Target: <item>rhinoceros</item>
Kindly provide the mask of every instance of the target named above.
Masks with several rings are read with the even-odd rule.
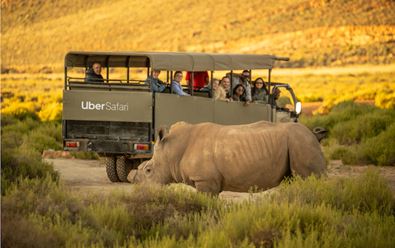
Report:
[[[263,121],[255,123],[242,125],[220,125],[212,123],[189,124],[184,122],[179,122],[171,126],[168,134],[159,131],[159,136],[154,148],[153,158],[139,165],[138,170],[132,170],[127,178],[133,183],[148,182],[153,182],[161,184],[176,183],[183,183],[193,186],[199,191],[215,194],[225,191],[247,192],[252,187],[265,190],[277,186],[286,176],[297,175],[304,177],[314,174],[318,176],[324,173],[326,169],[326,164],[318,140],[310,130],[301,124],[295,123],[273,123]]]

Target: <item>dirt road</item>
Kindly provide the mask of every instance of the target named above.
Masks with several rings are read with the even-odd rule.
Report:
[[[83,193],[98,192],[108,193],[114,190],[130,190],[133,185],[125,183],[111,183],[107,178],[104,165],[98,160],[86,160],[57,158],[59,159],[44,159],[53,164],[55,170],[59,172],[61,179],[65,185]],[[368,169],[370,166],[346,166],[341,163],[341,161],[331,161],[328,167],[328,173],[329,177],[353,177],[359,175]],[[395,197],[395,167],[379,167],[380,173],[382,175],[387,179]],[[246,199],[252,194],[246,193],[224,192],[220,194],[220,198],[236,201]],[[257,194],[262,194],[271,193],[266,191],[266,192]]]

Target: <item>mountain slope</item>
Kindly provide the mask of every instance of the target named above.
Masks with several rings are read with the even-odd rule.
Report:
[[[12,67],[33,70],[40,67],[49,66],[59,70],[62,66],[64,54],[70,50],[88,50],[173,51],[265,53],[291,57],[291,62],[282,64],[282,66],[337,65],[373,63],[395,63],[395,2],[391,0],[365,1],[359,0],[268,0],[264,1],[218,0],[213,4],[209,1],[175,0],[155,0],[144,2],[133,0],[99,1],[65,0],[12,1],[2,0],[2,67]]]

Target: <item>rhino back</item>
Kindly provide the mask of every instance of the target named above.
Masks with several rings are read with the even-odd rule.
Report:
[[[238,191],[248,191],[250,187],[257,186],[260,188],[269,188],[278,185],[288,170],[287,153],[287,134],[279,129],[275,125],[264,122],[247,125],[225,126],[205,123],[197,125],[188,133],[189,141],[181,162],[180,166],[183,177],[191,185],[196,180],[207,180],[219,186],[221,191],[225,190]]]

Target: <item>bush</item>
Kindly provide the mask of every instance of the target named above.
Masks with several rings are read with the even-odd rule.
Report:
[[[38,113],[40,120],[45,121],[57,121],[61,120],[62,116],[62,104],[58,102],[52,102],[43,107]]]
[[[1,156],[2,172],[1,176],[2,184],[2,195],[6,192],[12,183],[16,182],[18,178],[43,178],[49,175],[56,181],[58,178],[58,174],[54,171],[52,166],[41,159],[41,155],[44,149],[61,149],[61,135],[59,123],[41,123],[33,119],[29,118],[22,120],[10,116],[6,116],[3,123],[1,145],[2,145]]]
[[[2,151],[1,164],[2,162],[2,173],[1,177],[2,183],[2,194],[4,194],[12,183],[17,182],[18,178],[43,178],[48,175],[55,180],[59,179],[58,178],[58,174],[54,171],[53,166],[41,160],[41,153],[36,150],[29,148],[31,147],[21,146],[17,148],[3,148]]]
[[[395,124],[392,124],[387,130],[379,134],[378,136],[368,140],[361,145],[360,151],[362,159],[363,159],[370,163],[381,165],[395,165]]]
[[[48,124],[47,125],[43,124],[49,129],[47,130],[46,131],[43,127],[33,130],[26,135],[25,136],[23,143],[26,146],[36,150],[40,152],[40,154],[46,149],[53,149],[57,150],[62,149],[62,145],[61,140],[57,140],[57,139],[59,135],[51,135],[51,131],[52,131]],[[52,128],[55,129],[55,127]]]
[[[357,161],[357,157],[356,152],[349,147],[343,146],[335,146],[330,153],[330,159],[337,160],[343,160],[341,161],[345,164],[356,164],[358,160]]]
[[[395,240],[393,233],[395,229],[394,202],[391,191],[384,179],[379,176],[378,170],[369,170],[364,174],[356,178],[340,179],[330,179],[310,177],[305,180],[298,178],[282,183],[279,188],[270,195],[265,194],[253,201],[246,201],[240,204],[228,204],[218,199],[180,187],[169,186],[163,187],[156,186],[138,185],[126,191],[82,195],[72,191],[46,177],[42,179],[21,179],[17,187],[13,186],[2,200],[2,244],[8,247],[17,247],[29,244],[33,247],[74,246],[90,246],[107,247],[111,246],[174,247],[244,247],[263,246],[296,247],[312,246],[317,247],[344,247],[367,246],[389,247]]]
[[[345,122],[340,122],[334,125],[332,129],[332,137],[338,140],[339,144],[355,144],[359,143],[363,140],[377,136],[379,134],[386,129],[389,125],[395,121],[394,115],[388,111],[377,110],[370,113],[357,116],[353,119]]]
[[[344,212],[352,213],[356,210],[365,213],[373,212],[385,215],[391,215],[395,210],[395,203],[390,189],[386,180],[379,175],[379,170],[375,168],[371,168],[363,174],[354,178],[339,178],[322,180],[312,176],[304,180],[298,177],[291,179],[289,183],[285,182],[282,185],[279,193],[274,196],[273,200],[276,202],[289,202],[301,204],[310,204],[313,206],[327,205]]]
[[[181,240],[176,240],[173,236],[157,237],[144,241],[143,246],[152,247],[271,247],[347,247],[363,246],[384,247],[390,246],[395,240],[393,233],[395,229],[394,204],[391,191],[384,179],[380,177],[377,170],[372,170],[361,176],[354,179],[318,179],[312,176],[306,180],[295,178],[288,183],[283,183],[278,191],[267,197],[237,205],[233,205],[221,210],[217,222],[211,224],[209,228],[202,229],[196,238],[191,237]]]
[[[351,102],[345,102],[334,107],[331,112],[326,115],[320,115],[309,118],[303,118],[300,120],[311,129],[317,126],[323,127],[329,130],[328,138],[332,142],[322,142],[328,148],[324,149],[330,159],[340,159],[346,164],[363,164],[370,163],[378,165],[395,165],[395,147],[394,142],[395,138],[393,124],[395,121],[395,112],[391,109],[382,110],[370,105],[359,104]]]
[[[38,119],[38,117],[36,113],[36,108],[34,104],[30,102],[14,102],[13,104],[9,106],[2,109],[1,112],[2,115],[10,115],[22,120],[27,118]]]
[[[382,108],[393,109],[395,109],[395,91],[394,89],[386,88],[384,89],[383,89],[379,92],[378,93],[375,98],[375,105]]]
[[[62,246],[90,246],[94,244],[103,247],[118,245],[126,245],[132,242],[140,242],[151,237],[160,237],[168,235],[186,239],[191,233],[201,231],[203,227],[201,216],[214,214],[219,209],[219,200],[199,193],[185,190],[174,190],[169,187],[159,187],[142,185],[134,187],[131,191],[108,194],[101,193],[81,196],[73,193],[63,186],[53,182],[51,178],[47,177],[43,180],[21,180],[18,187],[13,187],[3,199],[2,204],[3,213],[2,218],[2,245],[6,244],[11,247],[16,247],[30,242],[37,247],[51,247],[55,244]],[[26,231],[29,227],[34,235],[20,235],[20,233]],[[173,227],[172,223],[178,225]]]
[[[357,104],[352,101],[347,101],[334,106],[331,112],[325,115],[316,115],[310,118],[302,118],[301,121],[307,126],[311,129],[317,126],[324,127],[329,130],[333,128],[334,125],[350,120],[351,120],[360,115],[366,114],[377,109],[373,106],[362,104]]]

